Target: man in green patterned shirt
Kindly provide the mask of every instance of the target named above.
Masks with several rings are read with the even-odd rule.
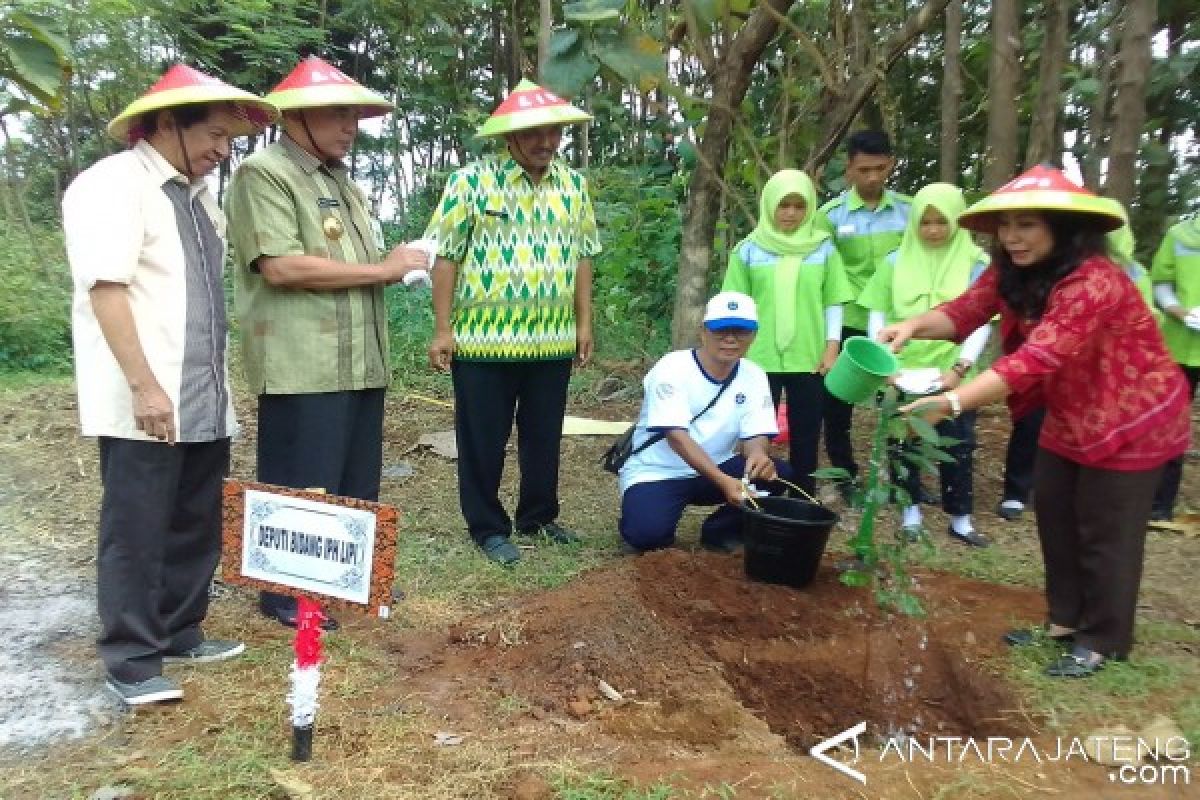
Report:
[[[257,478],[263,482],[297,488],[320,487],[332,494],[377,501],[380,487],[384,394],[391,375],[384,287],[425,266],[428,257],[418,250],[399,248],[384,254],[381,228],[368,212],[365,195],[350,179],[343,159],[354,142],[360,119],[387,113],[393,105],[317,57],[308,57],[265,98],[282,112],[284,132],[278,141],[248,157],[237,169],[228,191],[229,235],[235,258],[234,276],[244,365],[250,390],[258,397]],[[295,626],[296,604],[291,597],[263,591],[259,611],[286,625]]]
[[[424,237],[438,242],[433,276],[434,334],[430,349],[431,366],[452,373],[459,459],[459,498],[470,534],[489,559],[505,565],[519,561],[520,553],[510,539],[512,531],[562,544],[578,538],[555,522],[559,512],[558,481],[561,431],[572,358],[584,364],[592,357],[591,258],[601,249],[585,178],[556,159],[564,124],[589,121],[590,116],[529,81],[522,81],[479,130],[478,136],[504,136],[507,151],[475,161],[452,174]],[[505,451],[515,416],[521,479],[514,525],[498,496]]]

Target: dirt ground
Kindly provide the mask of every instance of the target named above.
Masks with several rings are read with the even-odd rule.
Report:
[[[854,515],[845,515],[815,584],[803,591],[746,580],[740,559],[695,550],[699,513],[685,516],[680,548],[633,558],[615,555],[616,489],[597,462],[606,438],[570,438],[563,445],[563,520],[581,532],[593,567],[557,588],[466,593],[454,604],[442,603],[436,562],[399,571],[407,608],[391,622],[351,619],[332,640],[316,746],[321,764],[372,776],[325,787],[306,766],[296,771],[316,786],[314,796],[551,798],[553,774],[606,772],[648,788],[662,781],[697,798],[1196,797],[1193,787],[1122,787],[1105,768],[1075,761],[1054,764],[910,763],[880,756],[887,737],[1029,737],[1051,750],[1054,735],[1081,735],[1116,710],[1132,728],[1153,712],[1200,702],[1174,688],[1157,696],[1056,718],[1017,680],[998,637],[1014,624],[1041,618],[1040,565],[1031,519],[1005,524],[994,516],[1007,421],[1001,412],[981,416],[976,523],[997,541],[992,553],[969,552],[939,537],[939,553],[915,574],[915,592],[930,613],[923,619],[881,613],[868,592],[843,587],[829,565],[851,533]],[[189,698],[177,709],[122,714],[97,694],[102,676],[92,654],[90,609],[98,484],[94,444],[78,438],[70,384],[56,383],[0,393],[0,524],[6,544],[0,625],[27,631],[17,656],[0,662],[0,797],[57,797],[35,773],[67,769],[88,792],[120,778],[131,763],[153,774],[155,756],[220,733],[287,743],[269,678],[287,655],[287,633],[256,618],[249,592],[228,589],[213,604],[211,631],[244,638],[254,653],[236,672],[236,683],[198,671],[183,682]],[[385,465],[411,465],[414,476],[385,480],[383,498],[406,513],[406,535],[419,537],[432,554],[464,537],[454,500],[454,463],[414,447],[420,434],[450,427],[450,411],[433,398],[397,393],[390,399]],[[1194,581],[1200,540],[1157,531],[1149,537],[1139,623],[1195,630],[1200,624]],[[865,787],[806,756],[809,747],[862,721],[867,724],[857,765],[868,777]],[[1200,648],[1190,636],[1155,640],[1142,649],[1146,658],[1194,659]],[[612,418],[631,418],[632,403],[599,405],[584,397],[569,413]],[[233,475],[253,477],[252,425],[235,446]],[[1196,464],[1189,464],[1181,506],[1200,507]],[[447,731],[466,743],[432,751],[428,737]],[[256,789],[223,797],[284,797],[284,789]],[[927,525],[937,538],[945,518],[931,509]],[[74,598],[65,617],[50,612],[62,597]],[[544,556],[541,548],[526,551],[526,561]],[[390,747],[397,757],[378,765]]]

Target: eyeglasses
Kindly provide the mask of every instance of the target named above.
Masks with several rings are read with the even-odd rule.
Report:
[[[718,330],[709,330],[709,333],[715,338],[719,340],[730,339],[740,342],[750,339],[756,333],[752,330],[743,328],[726,328]]]

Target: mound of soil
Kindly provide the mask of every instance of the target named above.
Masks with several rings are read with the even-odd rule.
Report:
[[[799,750],[865,720],[869,730],[920,735],[991,736],[1022,733],[1010,712],[1018,706],[1004,682],[989,670],[985,659],[1001,650],[1000,635],[1016,622],[1040,620],[1043,600],[1035,591],[984,584],[941,573],[918,573],[914,592],[930,614],[921,619],[882,613],[867,590],[848,588],[826,567],[805,591],[748,581],[739,557],[667,549],[593,571],[559,589],[526,596],[506,608],[478,615],[452,628],[447,638],[416,640],[412,634],[393,644],[412,677],[409,686],[444,709],[466,681],[529,704],[533,716],[587,718],[619,738],[705,748],[777,734]],[[601,688],[602,681],[622,695],[617,700]]]

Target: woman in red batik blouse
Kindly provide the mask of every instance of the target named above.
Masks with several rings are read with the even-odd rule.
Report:
[[[1054,168],[1036,166],[970,208],[959,218],[962,227],[996,236],[991,267],[961,296],[917,317],[885,328],[877,336],[897,351],[911,338],[961,340],[996,314],[1017,344],[975,379],[952,391],[905,406],[935,420],[972,410],[1014,394],[1040,393],[1047,406],[1034,473],[1035,513],[1044,562],[1048,615],[1046,627],[1011,631],[1004,640],[1017,647],[1050,638],[1072,648],[1046,668],[1052,677],[1081,677],[1093,674],[1109,659],[1124,659],[1131,650],[1146,528],[1162,464],[1186,451],[1190,443],[1190,404],[1187,383],[1171,357],[1148,306],[1122,268],[1108,258],[1103,234],[1123,223],[1115,203],[1079,187]]]

